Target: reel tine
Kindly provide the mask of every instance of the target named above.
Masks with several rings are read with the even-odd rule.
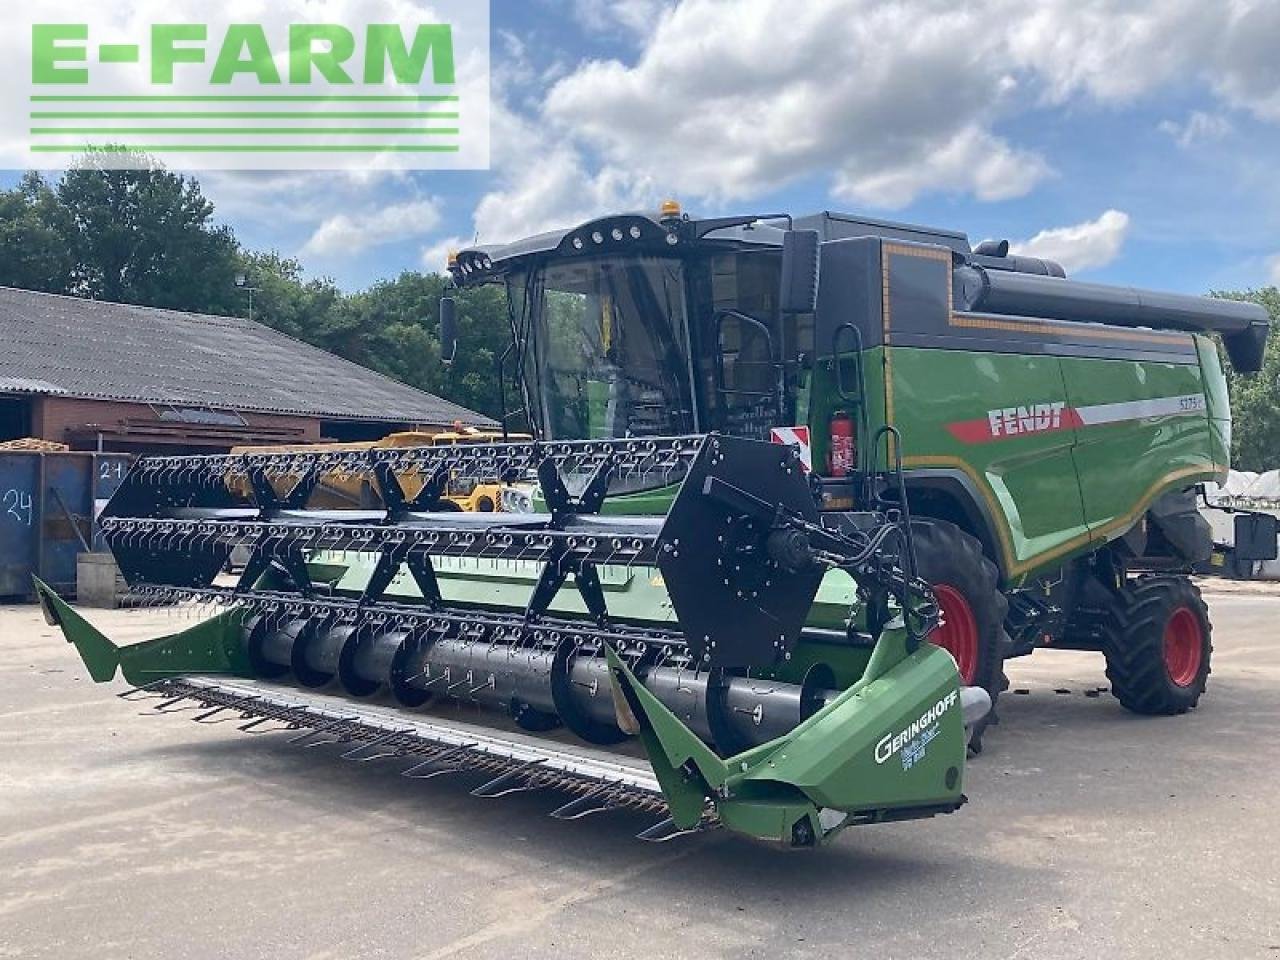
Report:
[[[494,799],[517,793],[526,792],[536,789],[536,786],[527,780],[518,786],[507,786],[526,777],[540,765],[546,762],[546,758],[537,758],[509,771],[471,791],[471,795],[479,798]]]
[[[248,718],[248,722],[242,724],[236,728],[242,732],[254,734],[277,732],[274,730],[260,730],[256,728],[277,718],[269,715],[259,715],[255,717],[253,712],[255,704],[260,699],[256,697],[247,697],[244,703],[240,703],[237,707],[241,712],[241,719]]]
[[[352,722],[355,718],[345,717],[336,719],[329,723],[311,729],[296,737],[291,738],[288,743],[294,745],[304,745],[304,749],[325,744],[343,742],[342,737],[319,740],[307,743],[307,741],[344,724]]]
[[[220,705],[198,716],[192,718],[193,721],[205,725],[214,725],[225,722],[233,718],[227,717],[223,717],[216,720],[210,720],[211,717],[230,709],[230,707],[224,705]]]
[[[637,839],[652,843],[665,843],[680,837],[700,832],[700,826],[682,829],[675,826],[674,818],[668,817],[643,831],[637,835]]]
[[[458,764],[449,765],[425,774],[419,774],[415,771],[441,764],[441,762],[462,754],[476,746],[475,742],[455,746],[440,753],[403,771],[400,775],[408,778],[425,780],[444,775],[461,772],[466,769],[466,765]]]
[[[116,695],[121,699],[127,701],[137,701],[158,698],[164,696],[163,692],[158,693],[155,689],[168,682],[168,678],[162,678],[143,685],[134,687]],[[147,694],[144,696],[137,696],[140,694]]]
[[[615,785],[611,783],[606,783],[587,793],[568,802],[548,814],[553,819],[568,821],[580,820],[592,815],[609,811],[614,808],[609,801],[612,796]]]
[[[176,707],[173,705],[192,699],[188,693],[168,699],[152,708],[150,712],[141,712],[139,716],[152,716],[158,714],[170,715],[203,708],[206,704],[199,702],[185,706]]]
[[[409,728],[390,731],[369,741],[365,741],[340,755],[339,759],[360,763],[364,763],[379,759],[405,755],[402,747],[389,751],[381,751],[360,757],[361,752],[388,741],[412,732]]]

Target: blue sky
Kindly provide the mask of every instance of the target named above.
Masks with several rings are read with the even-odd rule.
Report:
[[[413,269],[438,268],[445,249],[464,239],[497,242],[619,208],[652,207],[671,194],[697,213],[840,209],[964,230],[973,238],[1007,237],[1031,252],[1060,257],[1073,274],[1095,280],[1194,292],[1280,283],[1280,0],[1040,0],[874,2],[849,0],[493,0],[493,170],[404,174],[200,174],[206,192],[245,245],[300,256],[310,274],[331,276],[349,290]]]

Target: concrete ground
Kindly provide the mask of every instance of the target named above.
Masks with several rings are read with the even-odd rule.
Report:
[[[138,718],[141,708],[88,681],[75,655],[30,607],[0,610],[0,957],[260,958],[631,957],[1126,958],[1280,958],[1280,590],[1213,592],[1216,652],[1209,693],[1198,710],[1180,719],[1129,716],[1109,695],[1085,695],[1106,684],[1099,656],[1046,651],[1010,667],[1013,691],[1001,701],[1001,721],[967,775],[970,804],[955,815],[922,822],[855,828],[817,852],[785,852],[719,832],[654,846],[631,839],[652,820],[614,813],[571,824],[547,819],[555,798],[534,794],[493,801],[472,799],[465,777],[408,782],[394,763],[339,763],[334,750],[290,748],[281,734],[253,736],[168,718]],[[175,629],[174,615],[124,612],[92,615],[117,638],[140,638]]]

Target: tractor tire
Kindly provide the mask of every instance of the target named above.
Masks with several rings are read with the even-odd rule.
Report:
[[[1112,693],[1128,711],[1146,715],[1178,715],[1195,707],[1206,687],[1212,651],[1211,628],[1207,608],[1197,587],[1185,576],[1144,576],[1128,584],[1114,603],[1103,646]]]
[[[984,554],[979,541],[949,522],[927,518],[914,518],[911,523],[919,576],[933,586],[944,621],[930,636],[930,641],[948,651],[956,661],[963,685],[984,687],[991,699],[992,709],[973,731],[969,745],[975,753],[981,751],[981,733],[995,717],[995,703],[1004,686],[1003,662],[1010,645],[1004,626],[1009,602],[1000,589],[998,569]]]

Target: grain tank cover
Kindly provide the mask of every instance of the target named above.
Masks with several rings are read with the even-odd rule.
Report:
[[[918,225],[881,220],[842,213],[825,211],[815,214],[795,217],[794,230],[817,230],[823,242],[865,237],[878,237],[886,239],[932,244],[950,248],[955,253],[967,255],[971,249],[967,235],[961,232]]]

